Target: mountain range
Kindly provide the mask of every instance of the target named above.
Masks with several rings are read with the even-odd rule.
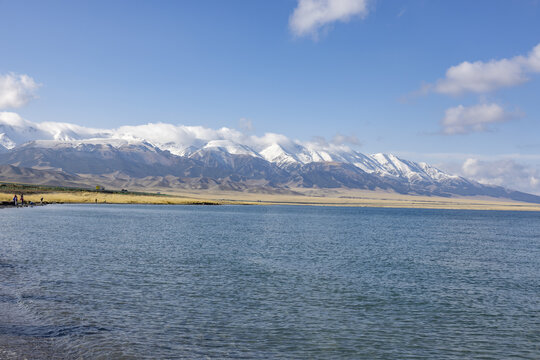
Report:
[[[343,188],[392,191],[403,194],[450,196],[485,196],[540,203],[540,196],[514,191],[498,186],[486,185],[444,172],[430,165],[406,160],[391,154],[363,154],[342,143],[315,142],[303,143],[278,134],[269,134],[259,137],[228,128],[214,130],[201,127],[176,126],[163,123],[121,127],[113,130],[93,129],[65,123],[33,123],[21,118],[16,114],[3,112],[0,117],[0,166],[0,180],[60,185],[87,184],[98,182],[118,187],[139,186],[150,186],[155,188],[206,189],[277,192],[301,188]]]

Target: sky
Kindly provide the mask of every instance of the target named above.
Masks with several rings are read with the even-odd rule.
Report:
[[[216,129],[227,127],[257,134],[278,133],[302,141],[339,136],[350,140],[351,146],[364,153],[388,152],[416,161],[425,161],[446,170],[485,182],[514,187],[540,194],[540,0],[483,0],[473,1],[419,0],[294,0],[72,1],[0,0],[0,111],[12,111],[33,122],[56,121],[97,128],[109,128],[160,122],[181,125],[195,125]]]

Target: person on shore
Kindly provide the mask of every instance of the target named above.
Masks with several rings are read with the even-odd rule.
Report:
[[[43,197],[41,197],[40,202],[42,206],[43,204]]]
[[[14,206],[17,206],[18,204],[18,198],[16,194],[15,194],[13,198]]]
[[[22,207],[23,205],[24,207],[24,195],[21,193],[20,198]]]

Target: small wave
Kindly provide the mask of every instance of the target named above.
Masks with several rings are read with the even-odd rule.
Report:
[[[0,260],[0,268],[15,268],[15,265],[11,264],[12,263],[5,262]]]
[[[16,303],[18,302],[18,298],[14,296],[6,294],[0,294],[0,303]]]
[[[0,335],[24,336],[40,338],[54,338],[68,336],[78,336],[96,334],[102,332],[110,331],[112,330],[102,327],[80,325],[74,326],[65,326],[47,325],[43,326],[23,325],[0,325]]]

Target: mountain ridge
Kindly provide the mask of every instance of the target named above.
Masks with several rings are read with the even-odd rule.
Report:
[[[193,187],[221,186],[230,189],[245,191],[251,187],[281,190],[298,187],[309,188],[343,188],[374,190],[389,190],[404,194],[448,196],[491,196],[540,203],[540,196],[509,190],[498,186],[486,185],[455,175],[449,174],[428,164],[402,159],[392,154],[377,153],[369,155],[361,153],[343,144],[315,143],[301,143],[276,134],[268,134],[262,137],[249,136],[234,130],[225,128],[214,131],[200,127],[184,127],[158,123],[110,130],[94,129],[63,123],[31,123],[14,114],[6,121],[4,115],[0,122],[0,165],[10,165],[25,168],[61,172],[89,178],[105,176],[111,178],[115,174],[137,179],[156,177],[169,184],[188,184]]]

